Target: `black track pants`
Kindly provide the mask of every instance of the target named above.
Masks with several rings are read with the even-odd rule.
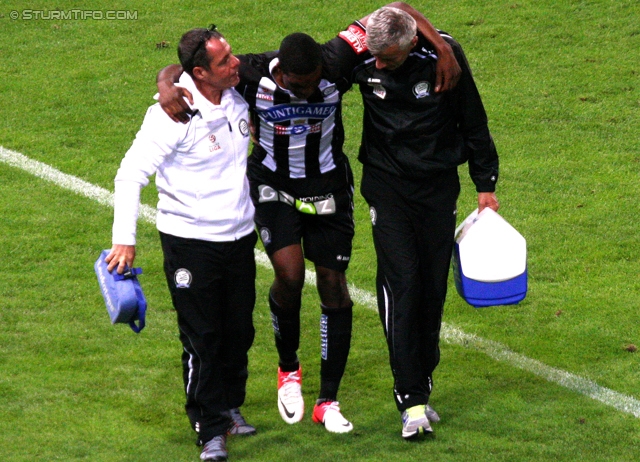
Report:
[[[395,398],[398,409],[402,411],[415,405],[428,403],[432,382],[432,374],[440,359],[439,338],[443,309],[447,288],[447,280],[454,239],[456,203],[460,188],[457,169],[439,172],[419,181],[402,179],[365,166],[361,186],[362,194],[370,206],[373,236],[377,257],[377,293],[379,313],[388,345],[390,362],[394,380]]]
[[[218,435],[225,434],[230,424],[229,416],[224,411],[241,406],[244,402],[247,376],[248,352],[255,335],[252,317],[255,301],[255,281],[256,273],[254,249],[257,238],[255,232],[237,241],[225,242],[211,242],[181,238],[161,233],[161,241],[164,254],[164,269],[177,316],[183,350],[182,358],[187,414],[201,441],[205,442]]]

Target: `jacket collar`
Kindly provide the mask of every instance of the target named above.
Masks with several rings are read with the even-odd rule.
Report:
[[[205,121],[212,121],[220,118],[221,114],[225,115],[233,111],[234,105],[233,90],[229,89],[223,90],[220,105],[216,105],[204,97],[197,88],[191,76],[183,72],[177,85],[183,87],[191,92],[193,96],[194,104],[190,105],[187,101],[194,114],[197,110]]]

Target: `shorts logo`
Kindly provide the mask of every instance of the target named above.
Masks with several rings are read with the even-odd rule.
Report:
[[[258,185],[259,197],[259,203],[277,201],[279,200],[278,193],[275,189],[267,185]]]
[[[350,256],[337,255],[336,260],[339,261],[348,261],[350,260]]]
[[[271,234],[269,229],[265,227],[264,227],[260,229],[260,236],[262,241],[265,246],[271,243]]]
[[[180,268],[175,272],[174,276],[174,280],[177,288],[189,288],[192,281],[192,276],[188,269]]]
[[[310,214],[316,214],[317,212],[315,205],[313,203],[301,201],[296,199],[295,204],[296,209],[299,211],[303,213]]]
[[[417,99],[423,98],[424,97],[429,96],[431,88],[430,85],[431,84],[427,81],[421,81],[416,84],[413,88],[413,92]]]
[[[374,207],[370,207],[370,215],[371,221],[373,226],[375,226],[377,221],[377,212],[375,208]]]
[[[249,127],[247,122],[245,119],[241,119],[238,126],[240,131],[243,136],[243,137],[247,137],[249,134]]]

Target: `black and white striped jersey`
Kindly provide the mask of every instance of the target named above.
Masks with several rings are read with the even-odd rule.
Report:
[[[250,113],[254,142],[253,157],[268,169],[285,178],[316,178],[333,170],[338,166],[347,161],[343,152],[344,134],[342,120],[341,97],[350,87],[346,80],[335,83],[323,78],[314,94],[306,100],[298,99],[289,91],[278,86],[272,76],[271,71],[278,62],[276,52],[240,55],[240,82],[236,88],[250,106]]]

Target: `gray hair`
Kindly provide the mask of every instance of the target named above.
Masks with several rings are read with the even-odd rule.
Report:
[[[374,55],[383,51],[389,47],[395,45],[402,49],[410,47],[411,41],[416,35],[417,26],[415,20],[407,13],[397,8],[391,7],[383,7],[371,14],[367,22],[367,27],[366,38],[369,51]]]

